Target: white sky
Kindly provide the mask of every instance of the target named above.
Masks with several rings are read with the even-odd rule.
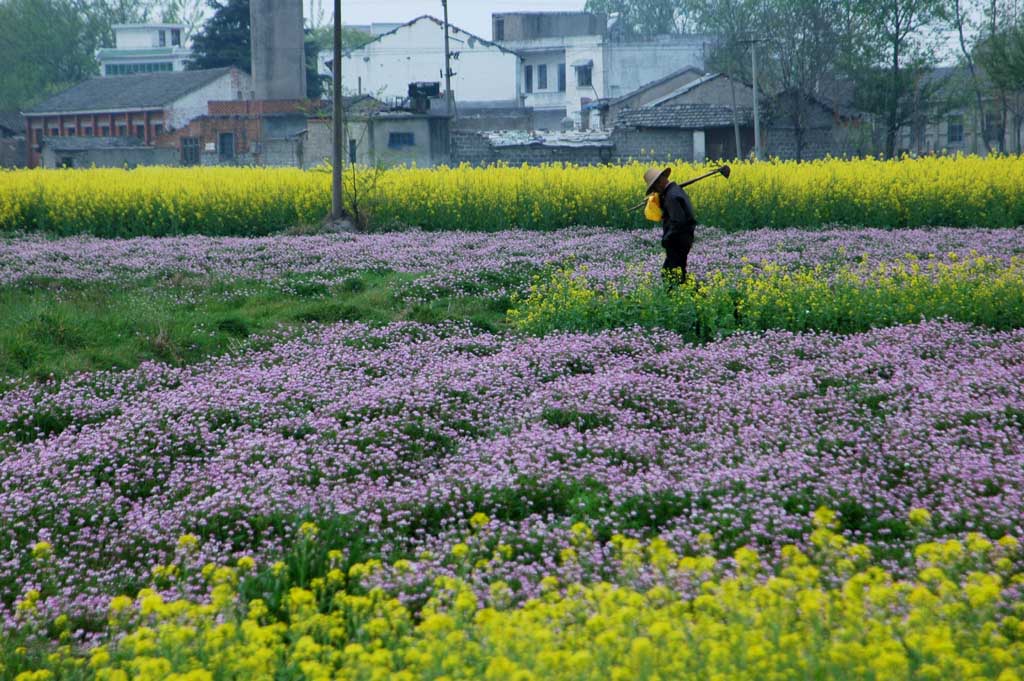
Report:
[[[583,9],[586,0],[449,0],[449,22],[486,39],[491,39],[491,12],[532,11],[577,11]],[[365,24],[375,22],[404,22],[424,14],[431,14],[440,18],[442,14],[441,0],[341,0],[343,21],[350,24]],[[322,4],[328,18],[332,15],[333,0],[305,0],[307,17],[310,16],[310,4]]]

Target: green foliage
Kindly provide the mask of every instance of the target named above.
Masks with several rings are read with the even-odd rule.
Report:
[[[52,374],[58,378],[77,371],[132,367],[149,359],[184,365],[239,348],[241,344],[259,344],[281,332],[313,322],[332,323],[343,320],[384,323],[404,318],[435,322],[463,318],[492,330],[502,327],[505,307],[483,298],[441,298],[426,304],[404,304],[394,295],[396,287],[414,278],[409,275],[365,272],[356,274],[315,291],[298,280],[270,284],[252,281],[198,278],[173,281],[158,278],[113,286],[104,283],[86,284],[63,281],[30,281],[0,289],[0,386],[4,377],[42,379]]]
[[[664,284],[649,274],[638,274],[629,282],[593,283],[584,272],[563,267],[537,280],[526,298],[514,301],[508,314],[511,324],[524,331],[543,334],[553,331],[591,331],[626,326],[659,327],[673,330],[692,340],[705,341],[733,332],[778,329],[793,331],[828,331],[845,333],[945,317],[1002,329],[1024,327],[1024,259],[1014,257],[1008,264],[987,258],[948,261],[934,260],[887,263],[872,267],[862,264],[830,271],[825,266],[788,272],[773,264],[759,269],[749,264],[739,274],[729,275],[718,272],[699,282],[690,277],[684,285]],[[865,403],[868,409],[878,408],[868,396]]]

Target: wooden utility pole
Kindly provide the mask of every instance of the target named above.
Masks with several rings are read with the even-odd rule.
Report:
[[[333,220],[338,221],[346,218],[343,200],[342,169],[343,157],[342,141],[344,136],[341,63],[342,57],[342,37],[341,0],[334,0],[333,62],[332,69],[333,120],[332,169],[332,209],[331,216]]]
[[[451,76],[452,74],[450,60],[451,54],[449,42],[448,0],[441,0],[443,8],[444,34],[445,70],[445,83],[447,115],[454,115],[454,101],[451,86]]]

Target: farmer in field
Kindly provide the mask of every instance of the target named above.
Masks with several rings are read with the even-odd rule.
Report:
[[[668,180],[672,168],[659,169],[651,168],[644,173],[644,180],[647,185],[647,194],[649,198],[647,216],[651,217],[653,199],[652,194],[657,197],[657,206],[660,211],[663,230],[661,244],[665,250],[666,256],[663,266],[663,276],[669,283],[680,283],[685,281],[687,274],[687,264],[688,256],[694,241],[696,221],[691,201],[687,193],[677,184]],[[655,208],[654,215],[658,215]]]

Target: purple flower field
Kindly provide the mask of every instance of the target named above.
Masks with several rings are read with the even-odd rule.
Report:
[[[151,566],[169,561],[183,532],[200,536],[202,549],[194,564],[252,554],[262,566],[275,559],[302,520],[314,519],[339,542],[361,537],[373,556],[414,559],[412,582],[449,569],[436,558],[462,534],[470,515],[481,510],[495,520],[475,539],[481,546],[512,545],[516,555],[491,575],[518,583],[520,597],[536,592],[535,577],[548,572],[616,569],[601,551],[576,564],[559,566],[573,520],[583,518],[601,531],[661,535],[679,550],[693,550],[700,532],[710,532],[723,552],[748,542],[770,551],[807,534],[813,509],[824,503],[838,510],[849,535],[882,549],[890,566],[899,568],[912,537],[904,519],[914,506],[932,510],[937,533],[971,530],[1024,535],[1024,330],[997,333],[954,323],[931,322],[848,336],[777,333],[738,336],[695,348],[669,333],[628,330],[531,338],[484,334],[462,327],[398,323],[375,329],[348,323],[314,329],[272,347],[178,369],[156,364],[13,389],[0,396],[0,601],[9,626],[15,602],[26,589],[53,586],[47,607],[94,613],[105,608],[111,594],[146,584]],[[43,572],[31,566],[31,548],[40,539],[52,543],[55,557]]]
[[[524,283],[536,269],[572,258],[598,279],[621,276],[624,264],[640,262],[646,270],[661,267],[657,230],[629,231],[594,228],[576,228],[551,232],[510,230],[493,233],[467,232],[407,232],[364,235],[290,236],[255,238],[174,237],[107,240],[79,236],[50,241],[36,236],[0,239],[0,285],[31,278],[50,278],[80,281],[106,281],[178,274],[251,279],[271,282],[287,275],[301,275],[330,284],[353,271],[383,269],[426,275],[410,286],[409,295],[429,297],[434,290],[498,294],[492,274],[518,274]],[[745,259],[755,263],[763,260],[789,266],[851,261],[866,255],[874,261],[957,252],[961,257],[975,251],[982,255],[1007,257],[1024,252],[1024,229],[936,229],[876,230],[762,230],[732,234],[700,228],[691,261],[691,270],[699,276],[715,270],[738,268]]]

